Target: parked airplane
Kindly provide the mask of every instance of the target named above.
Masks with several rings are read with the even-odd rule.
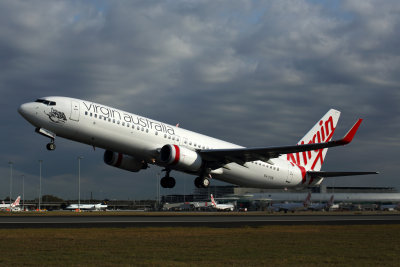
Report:
[[[108,206],[105,202],[101,202],[103,203],[93,204],[72,204],[64,208],[67,210],[84,210],[95,211],[106,210]]]
[[[19,195],[16,200],[13,203],[9,204],[5,204],[4,200],[1,205],[0,203],[0,210],[6,210],[17,211],[21,210],[20,206],[19,208],[20,202],[21,197]]]
[[[293,212],[303,210],[307,210],[307,209],[310,204],[311,197],[311,193],[308,193],[308,194],[304,201],[302,202],[281,203],[275,203],[271,204],[268,208],[268,210],[273,211],[279,211],[277,212],[283,211],[286,213],[289,211]]]
[[[313,203],[309,205],[308,209],[314,211],[323,211],[321,210],[327,211],[333,206],[334,200],[334,195],[332,195],[328,202],[324,203]]]
[[[379,209],[383,211],[389,211],[400,210],[400,203],[396,203],[398,204],[383,204],[379,206]]]
[[[234,206],[234,205],[230,203],[224,204],[217,204],[214,199],[213,194],[211,194],[211,199],[212,205],[215,209],[225,211],[233,211],[235,207]]]
[[[55,150],[55,140],[57,136],[105,149],[104,160],[106,164],[130,171],[135,172],[148,168],[149,164],[153,164],[164,167],[166,174],[160,181],[161,185],[166,188],[171,188],[175,186],[175,179],[169,175],[172,169],[199,176],[193,181],[197,187],[209,187],[211,177],[217,179],[241,186],[261,188],[278,188],[301,187],[320,184],[324,177],[375,174],[377,172],[320,172],[328,147],[342,146],[351,142],[363,119],[359,119],[346,135],[340,140],[331,141],[341,112],[333,109],[328,111],[300,141],[297,145],[276,147],[248,148],[243,147],[187,130],[89,101],[63,97],[45,97],[32,102],[21,105],[18,112],[28,121],[36,127],[36,132],[49,138],[51,142],[46,145],[49,150]]]

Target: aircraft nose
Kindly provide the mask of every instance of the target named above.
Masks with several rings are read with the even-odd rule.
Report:
[[[24,103],[26,104],[22,104],[18,109],[18,111],[24,118],[28,118],[27,117],[32,109],[32,107],[31,103]]]

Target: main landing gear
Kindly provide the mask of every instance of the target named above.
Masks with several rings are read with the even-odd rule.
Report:
[[[169,175],[171,171],[170,169],[165,169],[162,171],[166,171],[166,176],[161,179],[160,182],[161,186],[164,188],[172,188],[174,187],[176,183],[175,178],[169,176]]]
[[[197,177],[194,181],[195,186],[198,188],[208,188],[210,184],[210,180],[208,178],[204,177]]]
[[[165,169],[162,171],[166,171],[166,175],[160,180],[160,183],[163,188],[172,188],[174,187],[176,183],[175,178],[169,176],[171,171],[170,169]],[[198,188],[208,188],[210,184],[210,182],[209,178],[203,177],[197,177],[194,181],[195,186]]]

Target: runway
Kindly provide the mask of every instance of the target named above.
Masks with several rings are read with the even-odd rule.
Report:
[[[258,227],[268,225],[349,225],[394,224],[400,224],[400,214],[380,214],[376,215],[244,215],[195,216],[197,215],[184,216],[120,216],[116,215],[110,216],[106,215],[98,216],[82,216],[78,215],[74,216],[0,216],[0,228],[6,229],[17,228],[85,228],[140,227],[211,227],[218,228],[241,227],[247,226],[252,227]]]

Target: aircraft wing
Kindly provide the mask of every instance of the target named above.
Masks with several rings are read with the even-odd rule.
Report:
[[[276,158],[283,154],[294,153],[321,149],[349,144],[352,140],[360,125],[363,119],[359,119],[341,140],[335,140],[323,143],[318,143],[298,145],[290,146],[270,147],[256,148],[244,148],[222,149],[218,149],[202,150],[198,151],[201,155],[204,160],[211,162],[218,162],[223,165],[231,162],[235,162],[241,165],[247,162],[257,160],[267,161],[272,158]]]
[[[307,174],[311,175],[313,177],[326,177],[324,178],[333,177],[347,176],[364,175],[375,174],[379,174],[379,172],[334,172],[316,171],[307,171]]]

